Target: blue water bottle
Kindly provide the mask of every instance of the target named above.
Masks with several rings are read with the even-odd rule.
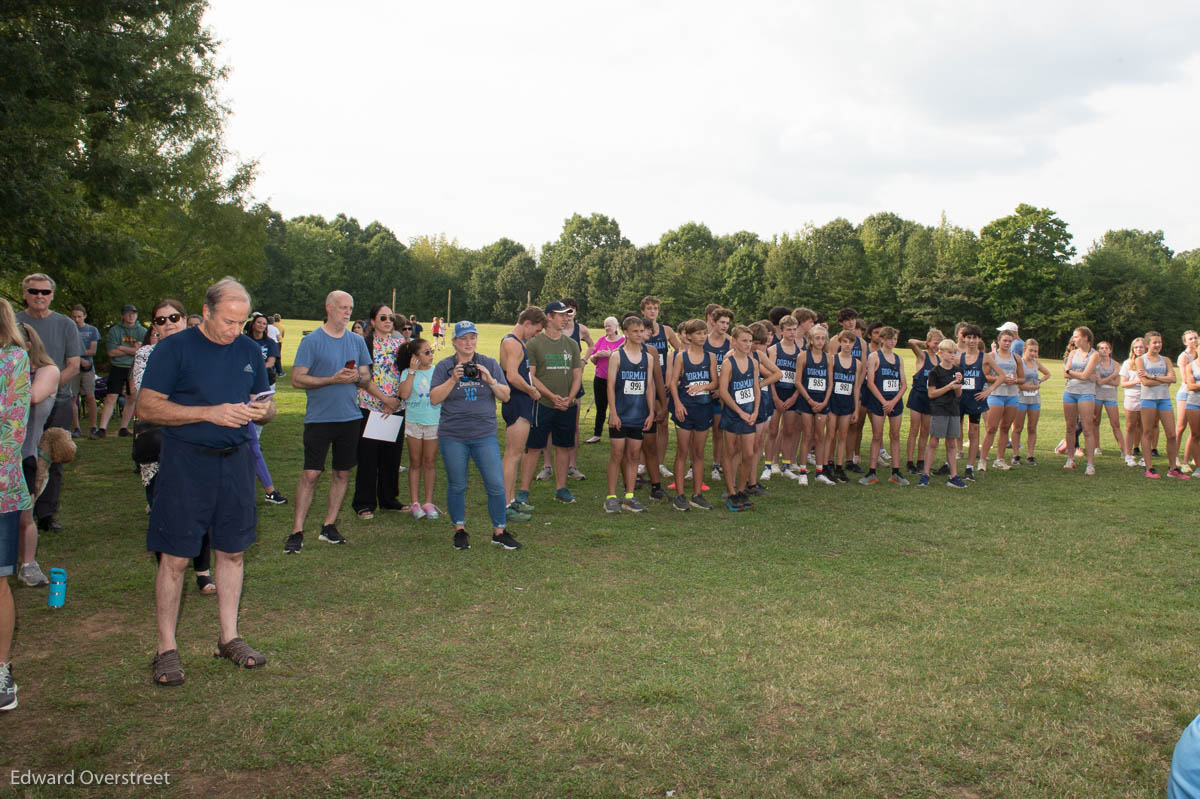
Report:
[[[67,581],[67,574],[64,568],[52,568],[49,575],[50,581],[48,601],[48,606],[53,607],[63,607],[65,604]]]

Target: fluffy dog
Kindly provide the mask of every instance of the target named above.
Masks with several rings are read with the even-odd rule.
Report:
[[[45,429],[39,442],[37,455],[38,459],[35,484],[36,496],[40,496],[48,481],[49,467],[51,463],[68,463],[74,460],[77,448],[68,430],[56,427]]]

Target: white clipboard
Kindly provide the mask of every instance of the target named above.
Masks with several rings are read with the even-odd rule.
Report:
[[[397,441],[400,430],[404,420],[403,414],[397,414],[385,415],[376,411],[371,410],[362,437],[393,443]]]

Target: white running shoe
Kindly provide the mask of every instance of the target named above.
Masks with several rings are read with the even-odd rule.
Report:
[[[809,453],[806,460],[809,465],[816,465],[815,454]],[[857,460],[854,461],[857,463]]]
[[[982,459],[978,459],[976,463],[975,469],[976,473],[982,473],[986,472],[986,463]]]
[[[1099,446],[1094,449],[1094,456],[1098,456],[1102,455],[1102,450]]]
[[[1088,464],[1085,470],[1085,475],[1089,476],[1093,476],[1097,473],[1093,464]]]
[[[689,467],[684,479],[687,480],[691,480],[693,476],[693,471],[692,467]]]
[[[807,473],[801,471],[796,478],[799,485],[804,486],[808,486],[808,478]]]
[[[881,448],[879,452],[879,458],[886,463],[890,463],[891,457],[886,448]]]
[[[1145,461],[1143,457],[1139,457],[1137,460],[1137,466],[1141,467],[1145,467]]]
[[[826,476],[823,472],[817,474],[816,478],[816,482],[823,485],[836,485],[835,481]]]
[[[547,466],[543,466],[541,471],[537,473],[537,477],[533,478],[536,480],[548,480],[554,476],[554,470]]]
[[[659,470],[661,476],[665,478],[673,478],[673,472],[668,469],[665,465],[660,463]]]
[[[637,476],[641,476],[645,474],[646,468],[644,463],[639,463],[637,469]]]
[[[1011,469],[1011,466],[1002,458],[996,458],[992,465],[994,469],[1007,471]]]
[[[1124,461],[1125,459],[1125,465],[1129,467],[1134,467],[1136,464],[1134,459],[1132,455],[1126,455]]]
[[[772,463],[771,468],[772,474],[778,475],[782,473],[782,471],[778,463]]]
[[[759,478],[759,482],[765,482],[769,481],[772,474],[772,469],[768,466],[763,468],[763,471]]]

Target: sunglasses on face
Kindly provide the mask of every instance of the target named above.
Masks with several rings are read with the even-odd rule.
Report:
[[[169,322],[176,323],[182,319],[182,315],[178,313],[172,313],[165,316],[155,316],[152,323],[156,326],[162,326]]]
[[[33,288],[29,287],[31,288],[26,288],[26,292],[31,295],[35,295],[48,296],[52,295],[54,291],[53,289],[43,289]]]
[[[412,326],[408,325],[404,325],[401,329],[410,331],[413,329]]]
[[[379,321],[392,322],[396,322],[396,317],[389,315],[381,315],[375,318]]]
[[[420,354],[424,356],[428,356],[433,354],[432,350],[430,349],[424,349]]]

